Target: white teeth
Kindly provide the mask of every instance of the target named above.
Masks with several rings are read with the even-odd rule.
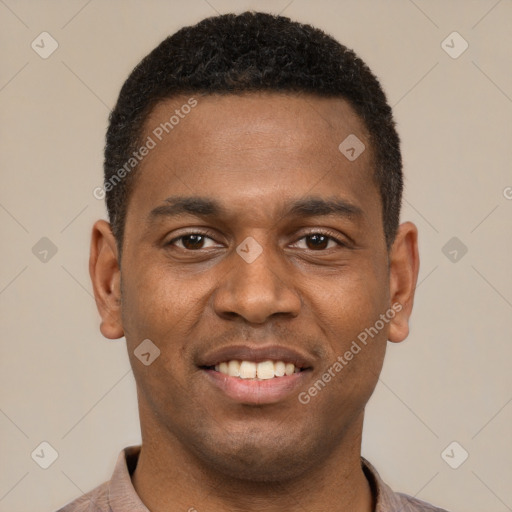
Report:
[[[240,362],[235,360],[233,360],[228,362],[228,375],[234,377],[239,377],[240,375]]]
[[[284,362],[280,361],[278,361],[274,363],[274,370],[275,376],[280,377],[284,376],[285,374],[285,370],[286,366]]]
[[[240,365],[240,370],[239,368],[240,376],[240,377],[244,379],[248,379],[250,378],[252,379],[256,377],[256,372],[257,368],[256,363],[249,361],[242,361]]]
[[[301,370],[292,363],[286,363],[282,361],[275,361],[269,360],[257,363],[250,361],[243,361],[232,360],[215,364],[215,370],[223,374],[244,379],[255,379],[266,380],[278,377],[289,376]]]
[[[274,377],[274,365],[273,361],[268,360],[270,361],[266,361],[258,363],[257,368],[257,377],[260,379],[270,379]]]

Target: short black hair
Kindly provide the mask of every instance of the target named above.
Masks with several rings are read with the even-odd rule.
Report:
[[[137,65],[124,83],[115,107],[110,115],[105,148],[104,173],[107,210],[118,248],[121,252],[127,207],[134,181],[134,172],[122,173],[123,179],[119,179],[119,172],[140,145],[145,122],[155,106],[165,99],[184,94],[239,94],[249,92],[307,93],[323,97],[338,97],[346,100],[360,117],[368,131],[374,166],[373,177],[381,196],[384,233],[389,250],[398,230],[403,184],[400,140],[396,130],[391,110],[379,81],[366,64],[351,50],[321,30],[306,24],[295,22],[286,17],[258,12],[245,12],[239,15],[227,14],[207,18],[192,26],[185,27],[164,40]]]

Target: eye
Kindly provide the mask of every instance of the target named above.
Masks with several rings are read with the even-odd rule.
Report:
[[[313,232],[306,235],[299,239],[297,243],[302,240],[305,240],[306,247],[299,247],[315,251],[333,248],[333,247],[340,246],[345,247],[346,245],[342,241],[335,237],[330,233],[326,232]],[[329,246],[329,242],[330,243],[335,244]]]
[[[166,245],[171,246],[175,246],[188,251],[195,251],[215,247],[215,241],[208,232],[190,232],[179,236],[169,241]],[[337,246],[346,247],[345,243],[331,233],[318,231],[309,233],[300,238],[295,245],[304,240],[306,244],[299,248],[315,251],[321,251],[327,249],[331,249]],[[205,245],[207,241],[213,242],[213,244]]]
[[[181,248],[192,251],[197,250],[203,249],[209,247],[204,245],[206,240],[215,241],[205,233],[194,232],[192,233],[188,233],[175,238],[169,241],[167,245],[176,245]],[[180,241],[180,244],[175,243]]]

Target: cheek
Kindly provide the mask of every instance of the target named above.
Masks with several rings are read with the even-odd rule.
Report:
[[[389,322],[381,322],[380,315],[386,313],[388,306],[388,289],[383,283],[384,276],[378,267],[362,266],[332,281],[328,289],[324,288],[316,291],[316,309],[314,313],[320,320],[319,324],[324,332],[329,343],[329,353],[326,359],[326,365],[316,378],[329,382],[329,392],[324,395],[324,399],[349,404],[355,408],[367,401],[377,383],[386,350]],[[321,383],[316,387],[323,387]]]
[[[325,383],[328,390],[320,401],[328,408],[331,403],[344,404],[349,410],[357,412],[367,401],[375,388],[383,363],[387,342],[389,322],[383,322],[380,315],[387,311],[387,291],[377,279],[370,279],[367,272],[363,278],[340,280],[338,289],[331,288],[331,293],[320,295],[317,304],[318,310],[324,313],[320,324],[329,343],[328,353],[323,367],[316,377]],[[335,416],[342,413],[337,409],[332,411]],[[323,383],[318,383],[317,388],[323,388]]]
[[[385,340],[375,338],[366,345],[358,343],[359,349],[354,345],[337,358],[337,364],[331,366],[330,373],[335,377],[331,377],[332,391],[330,403],[342,406],[338,411],[338,415],[342,413],[344,408],[358,412],[364,408],[374,390],[378,380],[384,358],[386,346]]]
[[[346,346],[362,332],[373,325],[386,310],[388,306],[388,291],[386,278],[381,269],[367,264],[341,271],[338,277],[330,280],[328,286],[315,289],[315,308],[314,314],[318,317],[329,338],[333,344],[332,348],[339,352],[344,350]],[[383,335],[387,333],[388,326],[386,324]]]
[[[167,358],[176,365],[176,360],[189,360],[190,340],[197,334],[196,330],[207,306],[214,284],[211,279],[204,279],[205,276],[186,277],[171,269],[165,264],[146,264],[143,272],[126,272],[131,277],[123,282],[122,314],[128,348],[132,350],[143,340],[147,338],[153,341],[161,351],[161,363],[167,364]]]
[[[164,341],[175,328],[179,329],[180,322],[187,314],[192,306],[186,299],[186,295],[177,282],[170,281],[167,273],[155,271],[137,272],[126,272],[130,277],[122,280],[122,305],[123,323],[128,343],[136,343],[139,338],[143,339],[148,338],[160,343]]]
[[[187,350],[188,331],[196,316],[197,301],[192,300],[192,294],[176,280],[169,278],[169,272],[154,270],[155,265],[151,271],[133,272],[127,273],[131,277],[123,282],[122,312],[128,351],[139,392],[145,397],[143,401],[152,404],[151,409],[156,411],[160,406],[176,410],[187,404],[181,403],[183,395],[185,397],[184,384],[191,370],[182,362],[189,360],[182,355]],[[150,339],[159,351],[157,357],[147,366],[136,356],[138,348],[145,339]],[[173,388],[175,393],[168,393]]]

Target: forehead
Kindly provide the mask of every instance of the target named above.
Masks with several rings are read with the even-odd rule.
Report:
[[[297,95],[270,93],[251,93],[238,95],[184,95],[163,101],[155,107],[145,122],[142,140],[153,140],[154,147],[139,165],[137,183],[134,193],[139,204],[146,203],[148,208],[177,193],[192,196],[200,195],[221,198],[233,206],[237,204],[245,209],[287,196],[298,197],[309,194],[334,196],[338,189],[349,202],[356,204],[375,191],[373,180],[373,160],[367,131],[362,121],[347,101],[339,98],[322,98],[311,95]],[[354,141],[353,137],[360,141],[364,150],[356,159],[351,160],[339,149],[345,140]]]
[[[337,148],[341,141],[340,137],[347,136],[351,134],[358,135],[361,139],[369,137],[363,122],[348,102],[342,98],[326,98],[308,94],[273,93],[264,92],[260,93],[191,95],[184,95],[164,100],[157,104],[150,113],[145,122],[143,131],[145,135],[153,135],[163,143],[192,141],[194,136],[203,140],[200,148],[225,144],[228,149],[251,150],[250,138],[257,144],[266,141],[273,147],[277,149],[295,142],[307,149],[321,145]],[[188,107],[192,103],[196,104],[193,108]]]

